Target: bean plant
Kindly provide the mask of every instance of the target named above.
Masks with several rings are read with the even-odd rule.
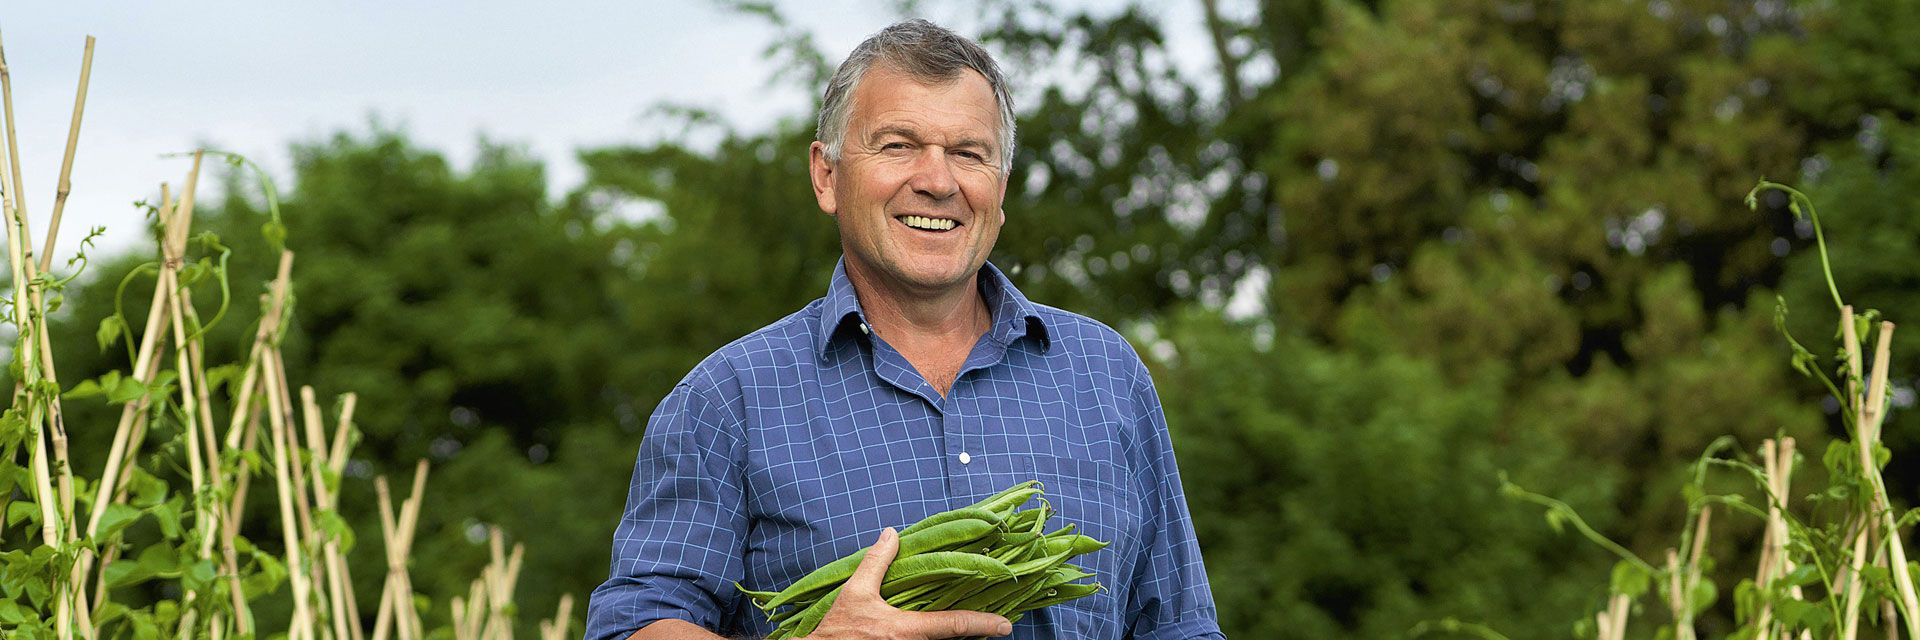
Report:
[[[414,594],[406,569],[428,467],[420,462],[408,497],[395,508],[384,477],[376,479],[387,563],[380,602],[360,608],[345,556],[357,542],[338,510],[341,477],[359,436],[354,426],[355,397],[349,392],[326,410],[312,388],[291,386],[279,347],[296,301],[275,190],[257,166],[236,155],[198,150],[178,195],[163,183],[157,203],[140,203],[152,223],[157,249],[154,260],[133,270],[118,285],[113,313],[100,320],[95,336],[101,351],[124,350],[126,368],[64,385],[56,376],[46,316],[60,308],[62,291],[81,274],[99,228],[86,238],[64,276],[54,276],[45,253],[35,260],[21,185],[8,70],[0,48],[0,102],[4,102],[6,150],[0,157],[0,207],[7,233],[10,289],[0,304],[0,322],[12,330],[8,376],[13,383],[12,401],[0,416],[0,638],[35,640],[176,638],[330,640],[510,639],[513,586],[524,550],[518,544],[508,557],[498,530],[492,534],[493,559],[466,599],[452,598],[451,626],[426,630],[420,616],[431,601]],[[217,323],[237,321],[227,267],[230,250],[213,233],[191,234],[198,176],[208,156],[254,170],[264,188],[270,214],[261,239],[281,252],[278,273],[260,300],[251,338],[241,362],[208,363],[203,339]],[[68,402],[102,402],[120,411],[111,442],[69,442],[61,409]],[[45,247],[51,253],[69,182],[92,51],[91,37]],[[241,528],[253,484],[270,482],[277,511],[274,526],[251,539]],[[268,597],[291,599],[292,618],[281,628],[263,628],[254,606]],[[559,614],[541,625],[543,639],[556,640],[568,634],[570,598],[563,598]],[[106,450],[99,472],[75,468],[69,450],[85,446]],[[126,300],[147,296],[145,317],[128,315]]]
[[[1920,603],[1915,596],[1915,566],[1906,555],[1905,534],[1920,512],[1896,510],[1889,502],[1882,471],[1892,455],[1880,442],[1880,428],[1891,405],[1887,383],[1893,325],[1873,309],[1856,312],[1835,285],[1817,212],[1808,196],[1789,186],[1763,180],[1747,195],[1749,208],[1760,209],[1762,195],[1779,194],[1795,217],[1810,223],[1836,313],[1835,332],[1841,346],[1827,359],[1814,354],[1788,331],[1786,301],[1776,296],[1775,325],[1789,347],[1792,369],[1822,385],[1835,401],[1848,436],[1814,447],[1828,485],[1811,491],[1792,488],[1793,470],[1807,457],[1790,436],[1769,439],[1750,452],[1728,436],[1712,442],[1689,469],[1690,480],[1685,489],[1689,513],[1678,544],[1656,560],[1644,559],[1593,529],[1569,504],[1529,491],[1501,476],[1503,495],[1545,507],[1547,523],[1557,531],[1568,527],[1618,557],[1600,610],[1575,625],[1576,637],[1623,640],[1634,612],[1654,595],[1652,637],[1664,640],[1695,640],[1695,618],[1720,600],[1722,592],[1711,577],[1717,560],[1705,552],[1716,512],[1751,517],[1764,523],[1753,576],[1740,579],[1731,592],[1736,627],[1725,637],[1740,640],[1887,637],[1920,638]],[[1449,620],[1419,625],[1414,635],[1450,633],[1487,638],[1505,638],[1490,626]],[[1713,493],[1708,481],[1728,475],[1752,481],[1748,493]]]

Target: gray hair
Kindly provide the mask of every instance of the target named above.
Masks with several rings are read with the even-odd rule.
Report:
[[[999,68],[988,52],[977,44],[953,32],[922,19],[909,19],[889,26],[864,41],[851,52],[829,81],[818,119],[816,139],[824,144],[826,159],[837,163],[847,133],[855,88],[876,62],[905,73],[917,80],[931,84],[942,84],[954,81],[963,71],[970,69],[982,74],[993,91],[999,111],[1000,168],[1010,172],[1015,142],[1015,120],[1010,94]]]

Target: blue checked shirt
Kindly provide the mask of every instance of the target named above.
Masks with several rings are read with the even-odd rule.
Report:
[[[974,347],[947,396],[938,394],[899,352],[868,330],[843,263],[836,270],[825,298],[708,356],[660,403],[642,439],[623,517],[615,532],[610,576],[590,597],[586,639],[624,638],[657,619],[678,618],[730,637],[764,637],[773,627],[734,586],[777,592],[815,568],[872,544],[883,527],[902,528],[934,513],[964,506],[1027,479],[1040,479],[1057,515],[1050,528],[1068,523],[1111,546],[1072,561],[1094,573],[1107,591],[1026,614],[1010,637],[1025,640],[1089,640],[1222,638],[1162,413],[1149,373],[1131,346],[1115,331],[1088,318],[1030,302],[990,263],[977,278],[994,323]]]

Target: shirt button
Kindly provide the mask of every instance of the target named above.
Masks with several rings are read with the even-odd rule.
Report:
[[[860,330],[863,334],[870,334],[870,329],[867,323],[862,322],[858,325]]]
[[[970,455],[966,452],[961,452],[958,457],[960,463],[964,465],[970,463]]]

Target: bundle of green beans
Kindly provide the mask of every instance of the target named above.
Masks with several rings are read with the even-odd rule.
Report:
[[[999,614],[1016,623],[1025,612],[1091,595],[1103,588],[1099,583],[1077,583],[1095,574],[1065,561],[1105,547],[1108,543],[1075,533],[1072,524],[1047,532],[1045,528],[1053,512],[1038,481],[1026,481],[970,506],[935,514],[899,532],[899,549],[882,582],[881,595],[890,606],[916,611],[969,610]],[[813,571],[779,593],[753,591],[734,585],[751,598],[777,627],[767,640],[797,638],[813,633],[868,550],[864,548]],[[1022,510],[1022,506],[1039,497],[1039,506]]]

